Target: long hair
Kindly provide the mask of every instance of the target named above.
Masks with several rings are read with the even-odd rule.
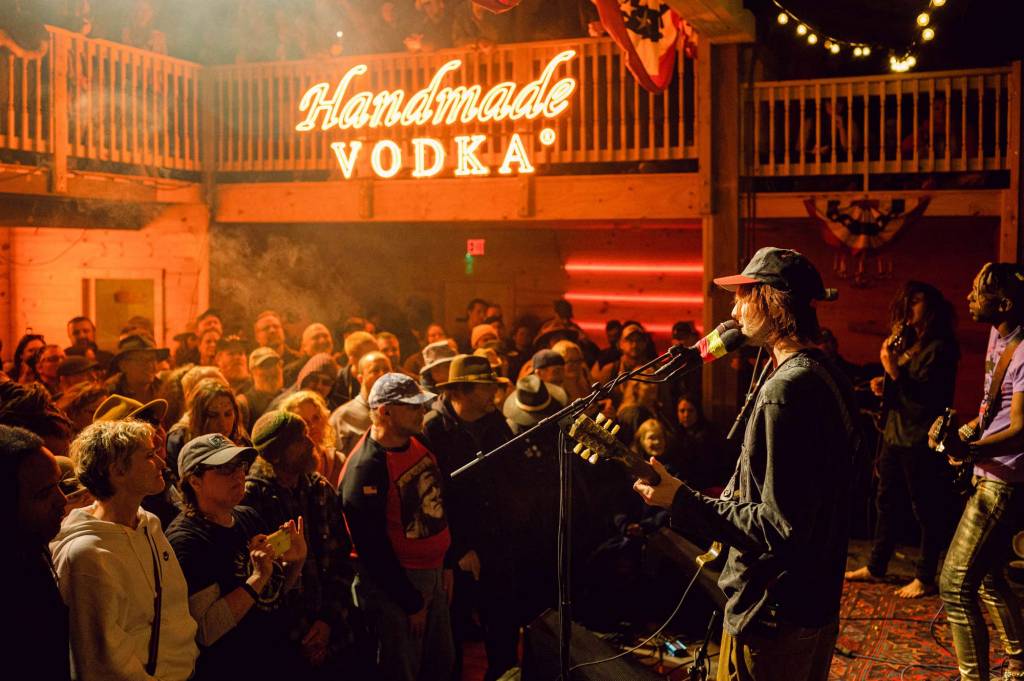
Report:
[[[247,438],[237,400],[231,390],[216,379],[204,379],[197,384],[189,395],[190,406],[188,412],[188,426],[190,439],[209,433],[206,414],[208,408],[215,398],[224,397],[230,400],[235,417],[232,432],[225,436],[237,445]]]
[[[320,413],[323,433],[321,441],[316,443],[326,451],[329,452],[334,449],[336,437],[336,431],[328,422],[330,412],[324,399],[319,393],[309,390],[301,390],[285,397],[278,406],[279,410],[292,412],[298,414],[300,405],[309,403]],[[311,427],[311,424],[307,423],[307,427]]]
[[[655,431],[660,432],[663,444],[667,442],[667,434],[665,428],[661,422],[653,417],[644,421],[637,429],[634,435],[631,448],[635,453],[640,455],[645,458],[651,454],[644,449],[643,442],[644,437],[651,431]]]
[[[766,324],[767,340],[771,345],[786,338],[809,344],[816,343],[820,337],[820,328],[815,307],[809,302],[796,297],[790,293],[762,284],[744,284],[737,289],[737,296],[754,305]]]
[[[953,306],[938,289],[931,285],[920,281],[911,280],[906,282],[894,298],[890,306],[890,321],[893,328],[898,324],[907,322],[910,318],[913,298],[919,294],[924,298],[923,326],[924,330],[918,340],[922,345],[934,339],[954,339],[956,318]]]

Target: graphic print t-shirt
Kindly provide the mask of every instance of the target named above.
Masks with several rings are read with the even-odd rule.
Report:
[[[167,535],[184,572],[190,597],[216,584],[220,598],[236,589],[250,576],[252,571],[248,545],[254,535],[267,532],[263,521],[253,508],[239,506],[234,509],[235,524],[230,529],[201,518],[180,514],[168,528]],[[281,565],[275,562],[271,579],[253,606],[234,627],[208,647],[201,647],[196,679],[225,679],[242,678],[247,664],[252,663],[255,671],[260,670],[258,650],[268,653],[270,649],[287,642],[289,618],[289,595],[284,589],[285,576]]]
[[[441,486],[441,473],[433,454],[413,437],[406,448],[399,450],[387,449],[387,462],[390,481],[386,510],[388,536],[400,564],[407,569],[429,569],[441,567],[450,542],[450,535],[444,510]]]

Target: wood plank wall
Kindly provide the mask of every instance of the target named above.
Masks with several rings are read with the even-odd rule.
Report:
[[[27,327],[45,335],[48,341],[67,345],[66,323],[69,318],[84,313],[83,279],[90,277],[129,278],[152,275],[161,281],[164,328],[156,328],[157,341],[166,342],[208,305],[208,209],[202,205],[178,205],[169,207],[142,230],[13,227],[0,229],[0,332],[4,339],[3,358],[9,359],[16,343]]]

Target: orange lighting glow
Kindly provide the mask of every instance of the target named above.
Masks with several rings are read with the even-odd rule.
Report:
[[[649,304],[670,304],[703,305],[704,297],[700,295],[672,294],[637,294],[590,292],[566,292],[563,297],[569,302],[595,302]]]
[[[594,332],[596,337],[602,338],[606,327],[606,322],[602,321],[586,321],[574,320],[576,324],[586,332]],[[643,323],[644,327],[648,333],[655,334],[670,334],[672,329],[673,324],[667,323]],[[703,325],[697,322],[694,326],[699,335],[703,333]]]
[[[563,268],[570,273],[634,274],[702,274],[704,270],[702,262],[647,263],[633,262],[607,262],[603,263],[578,261],[579,262],[567,262]]]

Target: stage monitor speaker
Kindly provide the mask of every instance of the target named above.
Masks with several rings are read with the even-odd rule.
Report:
[[[558,612],[548,609],[526,628],[522,668],[522,681],[556,681],[559,673]],[[663,681],[665,677],[659,675],[635,661],[629,655],[613,661],[576,670],[571,675],[572,681]],[[578,624],[572,623],[571,665],[612,657],[621,651],[602,640]]]

